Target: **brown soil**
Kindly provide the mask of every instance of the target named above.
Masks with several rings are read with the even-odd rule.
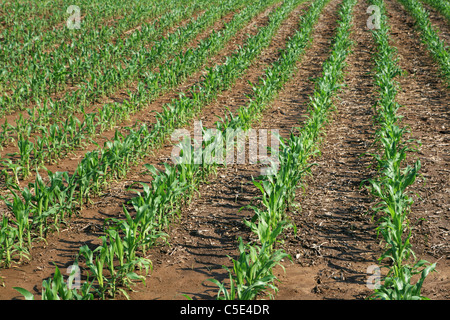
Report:
[[[366,286],[368,266],[376,265],[383,248],[375,232],[376,224],[371,220],[370,209],[373,203],[365,188],[360,187],[363,180],[372,176],[371,158],[364,154],[372,151],[374,127],[372,106],[376,99],[376,90],[372,81],[374,43],[366,24],[368,2],[360,1],[355,8],[352,38],[356,44],[348,58],[345,81],[346,86],[336,99],[336,108],[321,145],[322,153],[314,159],[316,165],[304,183],[305,191],[299,190],[296,200],[298,204],[287,213],[297,227],[297,233],[287,232],[281,245],[293,259],[282,262],[286,270],[277,269],[279,291],[275,298],[281,300],[365,299],[372,292]],[[399,79],[402,90],[397,98],[403,106],[404,124],[408,124],[414,137],[423,141],[418,156],[422,163],[423,180],[417,181],[412,190],[417,193],[411,215],[414,250],[418,257],[434,262],[438,261],[437,272],[427,277],[423,293],[433,299],[448,299],[450,295],[448,234],[449,228],[449,162],[448,134],[449,92],[438,77],[437,69],[413,28],[412,20],[397,3],[388,2],[392,33],[392,42],[399,49],[401,67],[409,73]],[[228,276],[222,265],[232,266],[229,256],[234,258],[237,252],[237,237],[247,241],[252,237],[242,220],[252,216],[252,210],[238,210],[252,202],[258,193],[251,180],[259,174],[260,165],[232,165],[225,168],[219,168],[217,174],[199,188],[199,193],[181,213],[181,218],[173,223],[169,233],[169,245],[160,245],[149,251],[149,257],[153,263],[153,270],[145,285],[137,284],[129,297],[134,300],[186,299],[184,295],[200,300],[216,298],[217,287],[207,279],[223,280]],[[106,217],[122,217],[122,207],[135,193],[126,189],[134,182],[149,182],[151,178],[140,165],[132,169],[124,180],[113,182],[102,197],[97,198],[68,225],[34,248],[32,262],[0,271],[0,299],[22,299],[12,287],[19,286],[36,293],[40,292],[42,280],[52,275],[55,263],[65,273],[83,244],[97,244]],[[278,129],[285,138],[293,128],[300,127],[314,86],[313,79],[321,75],[322,65],[330,51],[330,46],[337,24],[337,11],[341,0],[331,0],[324,10],[313,34],[313,41],[298,64],[298,70],[254,128]],[[277,58],[278,52],[298,25],[299,15],[309,5],[303,4],[285,21],[270,46],[233,87],[220,95],[199,117],[206,127],[211,127],[216,116],[223,116],[225,105],[234,111],[248,100],[245,95],[252,91],[248,81],[255,82],[269,64]],[[136,117],[146,122],[154,121],[149,111],[158,109],[180,91],[199,79],[200,73],[175,90],[163,96]],[[169,160],[172,145],[169,141],[163,148],[142,161],[159,166]],[[218,63],[245,39],[245,32],[254,32],[251,22],[245,31],[239,34],[224,51],[213,58],[209,63]],[[82,153],[71,161],[66,159],[53,169],[72,171]],[[253,20],[253,25],[258,26],[265,23],[268,10]]]

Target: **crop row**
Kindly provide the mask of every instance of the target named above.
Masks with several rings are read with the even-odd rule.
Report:
[[[375,178],[368,180],[369,184],[367,188],[375,198],[377,202],[373,207],[374,215],[379,217],[377,231],[383,238],[385,242],[385,250],[379,260],[388,270],[380,287],[376,288],[372,298],[388,300],[399,300],[424,299],[420,292],[426,276],[435,268],[435,264],[430,264],[424,260],[416,261],[410,240],[411,234],[408,218],[413,200],[409,195],[408,189],[414,182],[420,170],[420,160],[416,161],[413,166],[405,165],[407,154],[417,148],[412,140],[404,140],[404,136],[408,133],[408,129],[399,125],[401,117],[397,112],[401,106],[396,101],[396,96],[399,89],[395,79],[402,71],[399,66],[395,48],[389,45],[389,28],[383,0],[371,0],[372,4],[377,5],[381,10],[381,29],[371,31],[378,50],[374,55],[375,65],[374,81],[378,89],[378,99],[375,106],[377,130],[375,136],[378,153],[373,154],[378,174]],[[414,285],[411,278],[416,274],[422,275]]]
[[[436,29],[432,25],[429,18],[429,13],[418,0],[397,0],[403,4],[410,13],[416,22],[417,27],[420,32],[422,40],[427,47],[431,54],[431,55],[438,65],[441,73],[448,86],[450,87],[450,56],[448,51],[448,46],[440,39]]]
[[[423,0],[423,2],[424,2],[435,8],[439,12],[450,22],[450,2],[449,2],[445,0]]]

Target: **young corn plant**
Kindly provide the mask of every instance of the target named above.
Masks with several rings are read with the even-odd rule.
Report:
[[[91,273],[97,285],[94,288],[95,294],[97,294],[100,299],[105,299],[108,289],[107,283],[108,281],[104,272],[104,266],[107,261],[106,260],[108,252],[107,247],[103,246],[99,246],[92,251],[86,244],[80,248],[79,253],[80,256],[84,257],[86,266]]]
[[[19,234],[18,230],[14,226],[10,225],[8,218],[4,216],[2,219],[2,222],[0,230],[0,259],[2,267],[9,268],[14,260],[14,255],[17,250],[16,240]]]
[[[5,119],[5,121],[0,127],[1,128],[0,135],[0,150],[3,150],[3,147],[9,144],[13,139],[11,133],[14,132],[14,127],[10,124],[9,124],[7,119]]]
[[[223,267],[229,274],[230,290],[227,290],[226,286],[215,279],[208,279],[218,286],[219,290],[217,296],[217,300],[255,300],[261,294],[270,289],[276,293],[278,289],[273,283],[277,279],[272,270],[275,266],[280,265],[280,261],[288,255],[281,250],[274,251],[267,248],[268,244],[264,243],[261,247],[248,244],[244,244],[242,238],[239,238],[239,243],[238,247],[239,253],[239,257],[235,260],[231,258],[233,265],[233,271],[224,265]]]
[[[24,203],[20,197],[16,194],[13,194],[13,202],[5,201],[5,202],[8,207],[13,213],[15,218],[12,222],[16,225],[15,232],[18,238],[14,240],[14,245],[19,251],[19,262],[24,258],[30,261],[30,251],[32,247],[32,228],[30,216],[30,199],[26,199]]]
[[[93,300],[94,296],[90,289],[92,284],[88,282],[84,282],[82,288],[73,288],[74,279],[77,275],[77,268],[73,268],[66,282],[58,267],[55,265],[55,272],[52,279],[48,279],[43,281],[42,286],[42,291],[41,300]],[[17,291],[24,296],[25,300],[35,300],[34,295],[26,289],[19,287],[12,287]],[[76,262],[74,266],[79,266]]]
[[[190,196],[192,192],[191,184],[186,180],[178,166],[173,167],[165,164],[165,171],[158,171],[153,165],[144,165],[152,174],[154,179],[150,186],[146,184],[142,184],[143,190],[142,192],[137,191],[137,196],[130,201],[137,213],[136,217],[145,228],[140,229],[144,231],[141,235],[145,238],[149,236],[154,239],[158,238],[157,234],[149,234],[149,226],[154,224],[155,228],[152,232],[163,232],[169,225],[175,213],[177,213],[182,205]]]
[[[22,167],[19,163],[16,163],[12,160],[8,158],[6,159],[2,159],[1,165],[6,168],[1,170],[1,174],[4,178],[5,182],[5,184],[7,187],[15,185],[19,185],[19,177],[21,173],[23,168]],[[8,170],[12,171],[12,176],[11,174]]]
[[[34,144],[27,139],[19,138],[18,143],[19,152],[20,158],[19,164],[22,169],[22,174],[24,179],[26,179],[30,174],[31,159],[31,155],[34,150]]]

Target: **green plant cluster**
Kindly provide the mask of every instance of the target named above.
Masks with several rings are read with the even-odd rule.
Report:
[[[53,173],[49,172],[49,182],[45,184],[40,175],[36,176],[35,182],[29,183],[29,186],[21,190],[15,185],[10,188],[12,196],[12,200],[4,199],[8,208],[13,214],[14,218],[10,219],[4,215],[2,219],[2,225],[0,229],[0,259],[2,267],[9,267],[16,257],[21,261],[25,258],[30,260],[30,251],[35,240],[41,240],[45,241],[47,234],[53,230],[59,230],[60,225],[67,222],[75,210],[72,198],[76,187],[68,184],[70,178],[66,172],[59,172]]]

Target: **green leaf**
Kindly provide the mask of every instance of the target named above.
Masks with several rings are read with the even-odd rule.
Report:
[[[32,293],[25,289],[20,287],[13,287],[13,289],[14,289],[24,296],[25,299],[28,300],[34,300],[34,297]]]

